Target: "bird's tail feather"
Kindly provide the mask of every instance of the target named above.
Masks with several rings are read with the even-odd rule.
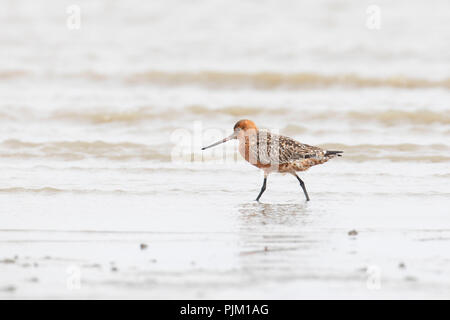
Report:
[[[330,156],[334,155],[341,156],[341,153],[343,153],[343,151],[328,151],[328,149],[325,153],[325,156]]]

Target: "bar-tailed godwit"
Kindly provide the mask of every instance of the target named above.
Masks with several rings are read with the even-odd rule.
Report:
[[[267,177],[271,172],[289,173],[295,176],[299,182],[305,195],[307,201],[310,200],[303,180],[298,177],[296,171],[304,171],[312,166],[323,163],[336,156],[341,156],[342,151],[334,151],[324,150],[318,147],[300,143],[300,142],[288,137],[271,133],[265,130],[258,130],[253,121],[244,119],[239,121],[235,124],[233,133],[228,137],[209,146],[202,148],[202,150],[209,148],[233,139],[238,139],[239,143],[239,151],[245,160],[264,171],[264,179],[262,187],[256,199],[257,202],[266,189]]]

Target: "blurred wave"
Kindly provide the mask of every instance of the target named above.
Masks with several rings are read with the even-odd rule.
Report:
[[[6,79],[34,77],[43,77],[47,79],[75,79],[89,81],[121,81],[130,85],[147,84],[172,87],[181,86],[199,86],[209,88],[230,88],[234,89],[251,88],[262,90],[279,89],[324,88],[334,86],[365,88],[377,87],[406,88],[410,89],[421,88],[450,88],[450,78],[435,80],[420,78],[415,78],[401,75],[385,77],[368,77],[350,73],[342,74],[300,73],[260,72],[253,73],[237,72],[204,71],[194,72],[174,72],[152,71],[125,74],[115,73],[111,74],[88,71],[77,73],[62,73],[36,74],[22,70],[15,70],[11,71],[0,71],[0,79]]]
[[[130,125],[141,122],[149,121],[179,119],[200,119],[211,116],[253,117],[255,116],[278,117],[295,122],[335,120],[363,123],[368,122],[377,122],[384,125],[405,124],[426,125],[435,123],[445,125],[450,124],[450,113],[447,109],[440,111],[435,111],[423,109],[409,111],[392,109],[379,111],[362,111],[357,110],[349,111],[339,111],[335,109],[316,111],[310,110],[298,110],[294,108],[275,108],[263,106],[228,106],[216,108],[200,105],[192,105],[181,108],[166,108],[146,107],[130,108],[126,110],[115,110],[111,108],[92,108],[88,110],[57,110],[46,116],[41,113],[37,115],[30,110],[22,109],[20,117],[17,116],[17,111],[13,109],[0,113],[0,120],[10,121],[15,120],[40,120],[71,121],[96,124],[119,123],[126,125]],[[288,122],[285,129],[292,133],[304,133],[304,127],[297,124]]]
[[[170,161],[170,154],[160,152],[155,146],[151,146],[129,142],[115,143],[111,143],[100,141],[67,141],[45,142],[40,143],[23,141],[10,139],[0,143],[0,157],[7,158],[19,158],[23,159],[38,158],[57,158],[69,161],[81,160],[87,157],[96,158],[100,158],[109,160],[124,161],[132,159],[155,160],[166,161]]]
[[[140,144],[130,142],[112,143],[101,141],[65,141],[43,142],[39,143],[15,140],[7,140],[0,143],[0,157],[7,158],[29,159],[36,158],[51,158],[62,159],[66,161],[76,161],[88,158],[95,158],[104,159],[112,161],[125,161],[133,159],[150,160],[168,162],[172,160],[169,152],[164,152],[163,148],[154,145]],[[444,162],[450,160],[450,146],[443,144],[434,144],[424,145],[408,143],[394,144],[356,144],[352,145],[335,143],[320,145],[326,149],[335,149],[344,150],[345,159],[349,161],[361,161],[382,159],[396,161],[419,161]],[[196,160],[211,161],[219,159],[217,154],[211,155],[207,153]],[[193,155],[196,151],[192,145],[192,154],[188,154],[188,158],[195,159]],[[173,146],[170,142],[166,148]],[[223,153],[218,156],[223,157]]]
[[[353,74],[326,75],[317,73],[302,73],[290,74],[270,72],[252,73],[226,72],[199,72],[195,73],[181,72],[172,73],[160,72],[146,72],[125,77],[128,83],[148,83],[171,86],[178,85],[199,85],[209,87],[219,87],[230,88],[249,87],[266,90],[277,88],[294,89],[316,87],[342,86],[359,87],[378,87],[409,88],[428,88],[437,87],[450,88],[450,79],[438,80],[432,80],[404,77],[406,76],[395,76],[383,78],[376,78],[364,77]]]

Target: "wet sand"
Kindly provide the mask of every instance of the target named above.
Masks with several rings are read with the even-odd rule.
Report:
[[[339,159],[311,171],[304,176],[312,200],[306,204],[299,186],[290,176],[272,175],[261,203],[250,201],[256,196],[261,178],[256,170],[244,164],[237,164],[235,170],[217,171],[213,179],[220,188],[210,188],[212,171],[193,167],[188,174],[181,170],[164,174],[167,180],[177,180],[177,188],[159,181],[157,190],[140,194],[113,192],[78,194],[49,191],[5,193],[0,194],[0,202],[9,204],[9,211],[2,210],[3,221],[0,233],[0,297],[8,299],[31,298],[190,298],[198,299],[235,298],[287,299],[294,298],[450,298],[450,257],[447,249],[450,243],[449,197],[445,190],[447,179],[439,179],[441,191],[431,189],[426,175],[410,176],[384,170],[384,174],[356,174],[349,184],[346,161]],[[159,172],[140,174],[141,182],[156,180]],[[367,164],[352,164],[352,170],[367,171]],[[379,168],[393,167],[388,163],[377,163]],[[427,163],[415,167],[425,171]]]

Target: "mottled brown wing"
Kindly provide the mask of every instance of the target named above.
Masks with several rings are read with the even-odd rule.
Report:
[[[294,161],[311,158],[323,158],[325,152],[320,148],[304,144],[288,137],[270,133],[270,132],[264,130],[260,130],[257,135],[249,136],[249,155],[250,159],[254,159],[261,164],[282,164],[291,163]]]
[[[278,143],[273,144],[275,149],[278,144],[279,148],[279,153],[278,158],[280,164],[289,163],[300,160],[305,159],[314,158],[319,159],[323,158],[324,154],[324,150],[318,147],[303,144],[291,138],[285,136],[279,135],[272,135],[272,139],[275,141],[278,140]],[[275,150],[274,151],[274,157],[275,155]]]

